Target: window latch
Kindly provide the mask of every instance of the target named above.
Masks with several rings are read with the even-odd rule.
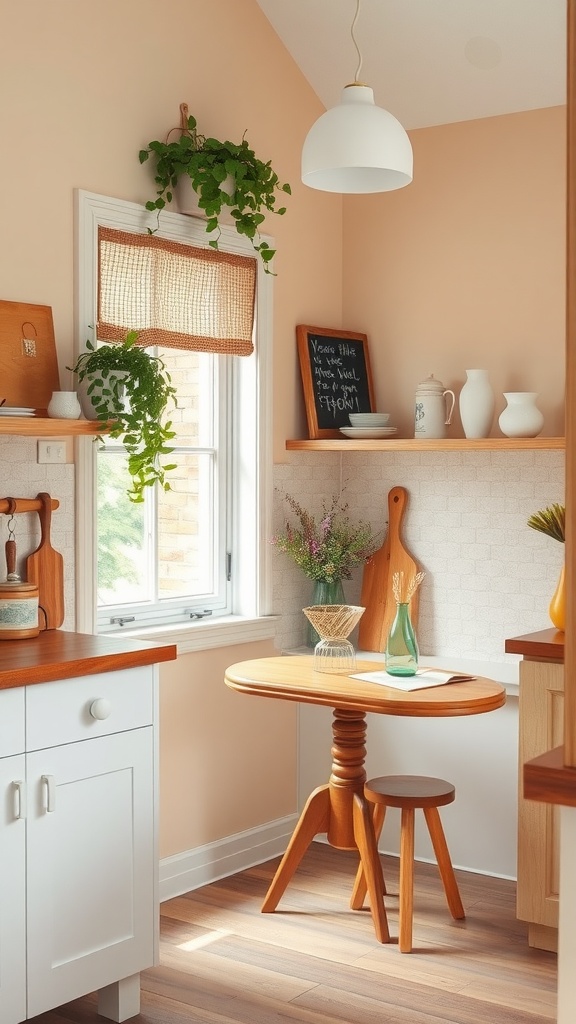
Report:
[[[127,623],[135,621],[135,616],[120,616],[118,617],[114,617],[110,619],[110,624],[117,624],[123,627]]]
[[[187,609],[186,612],[189,615],[190,619],[199,619],[199,620],[212,615],[212,609],[204,609],[203,611],[199,611]]]

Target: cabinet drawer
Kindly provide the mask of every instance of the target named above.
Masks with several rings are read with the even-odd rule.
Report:
[[[23,752],[25,748],[25,694],[23,686],[0,690],[0,758]]]
[[[28,751],[133,729],[152,724],[154,713],[154,690],[155,666],[92,675],[26,687],[26,747]]]

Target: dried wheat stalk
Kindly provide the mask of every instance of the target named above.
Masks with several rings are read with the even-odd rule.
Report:
[[[395,599],[399,603],[409,603],[421,582],[424,579],[425,573],[421,571],[410,579],[406,587],[404,583],[404,571],[393,573],[393,591]]]

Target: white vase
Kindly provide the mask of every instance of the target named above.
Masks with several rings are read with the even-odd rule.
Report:
[[[515,393],[504,393],[507,405],[499,417],[499,426],[504,435],[510,437],[536,437],[541,431],[544,424],[544,416],[535,404],[538,393],[517,392]]]
[[[466,371],[467,379],[460,393],[459,400],[459,407],[463,430],[466,438],[483,438],[489,436],[493,421],[495,401],[494,394],[488,378],[487,371],[482,369],[471,369]]]
[[[77,395],[75,391],[53,391],[47,410],[48,416],[52,418],[73,419],[79,418],[81,413],[81,407]]]

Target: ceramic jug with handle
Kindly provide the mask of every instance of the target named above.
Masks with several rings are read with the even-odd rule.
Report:
[[[445,388],[442,382],[437,380],[432,373],[428,378],[418,384],[416,392],[415,409],[415,438],[444,438],[446,434],[446,426],[450,425],[455,402],[454,392]]]

